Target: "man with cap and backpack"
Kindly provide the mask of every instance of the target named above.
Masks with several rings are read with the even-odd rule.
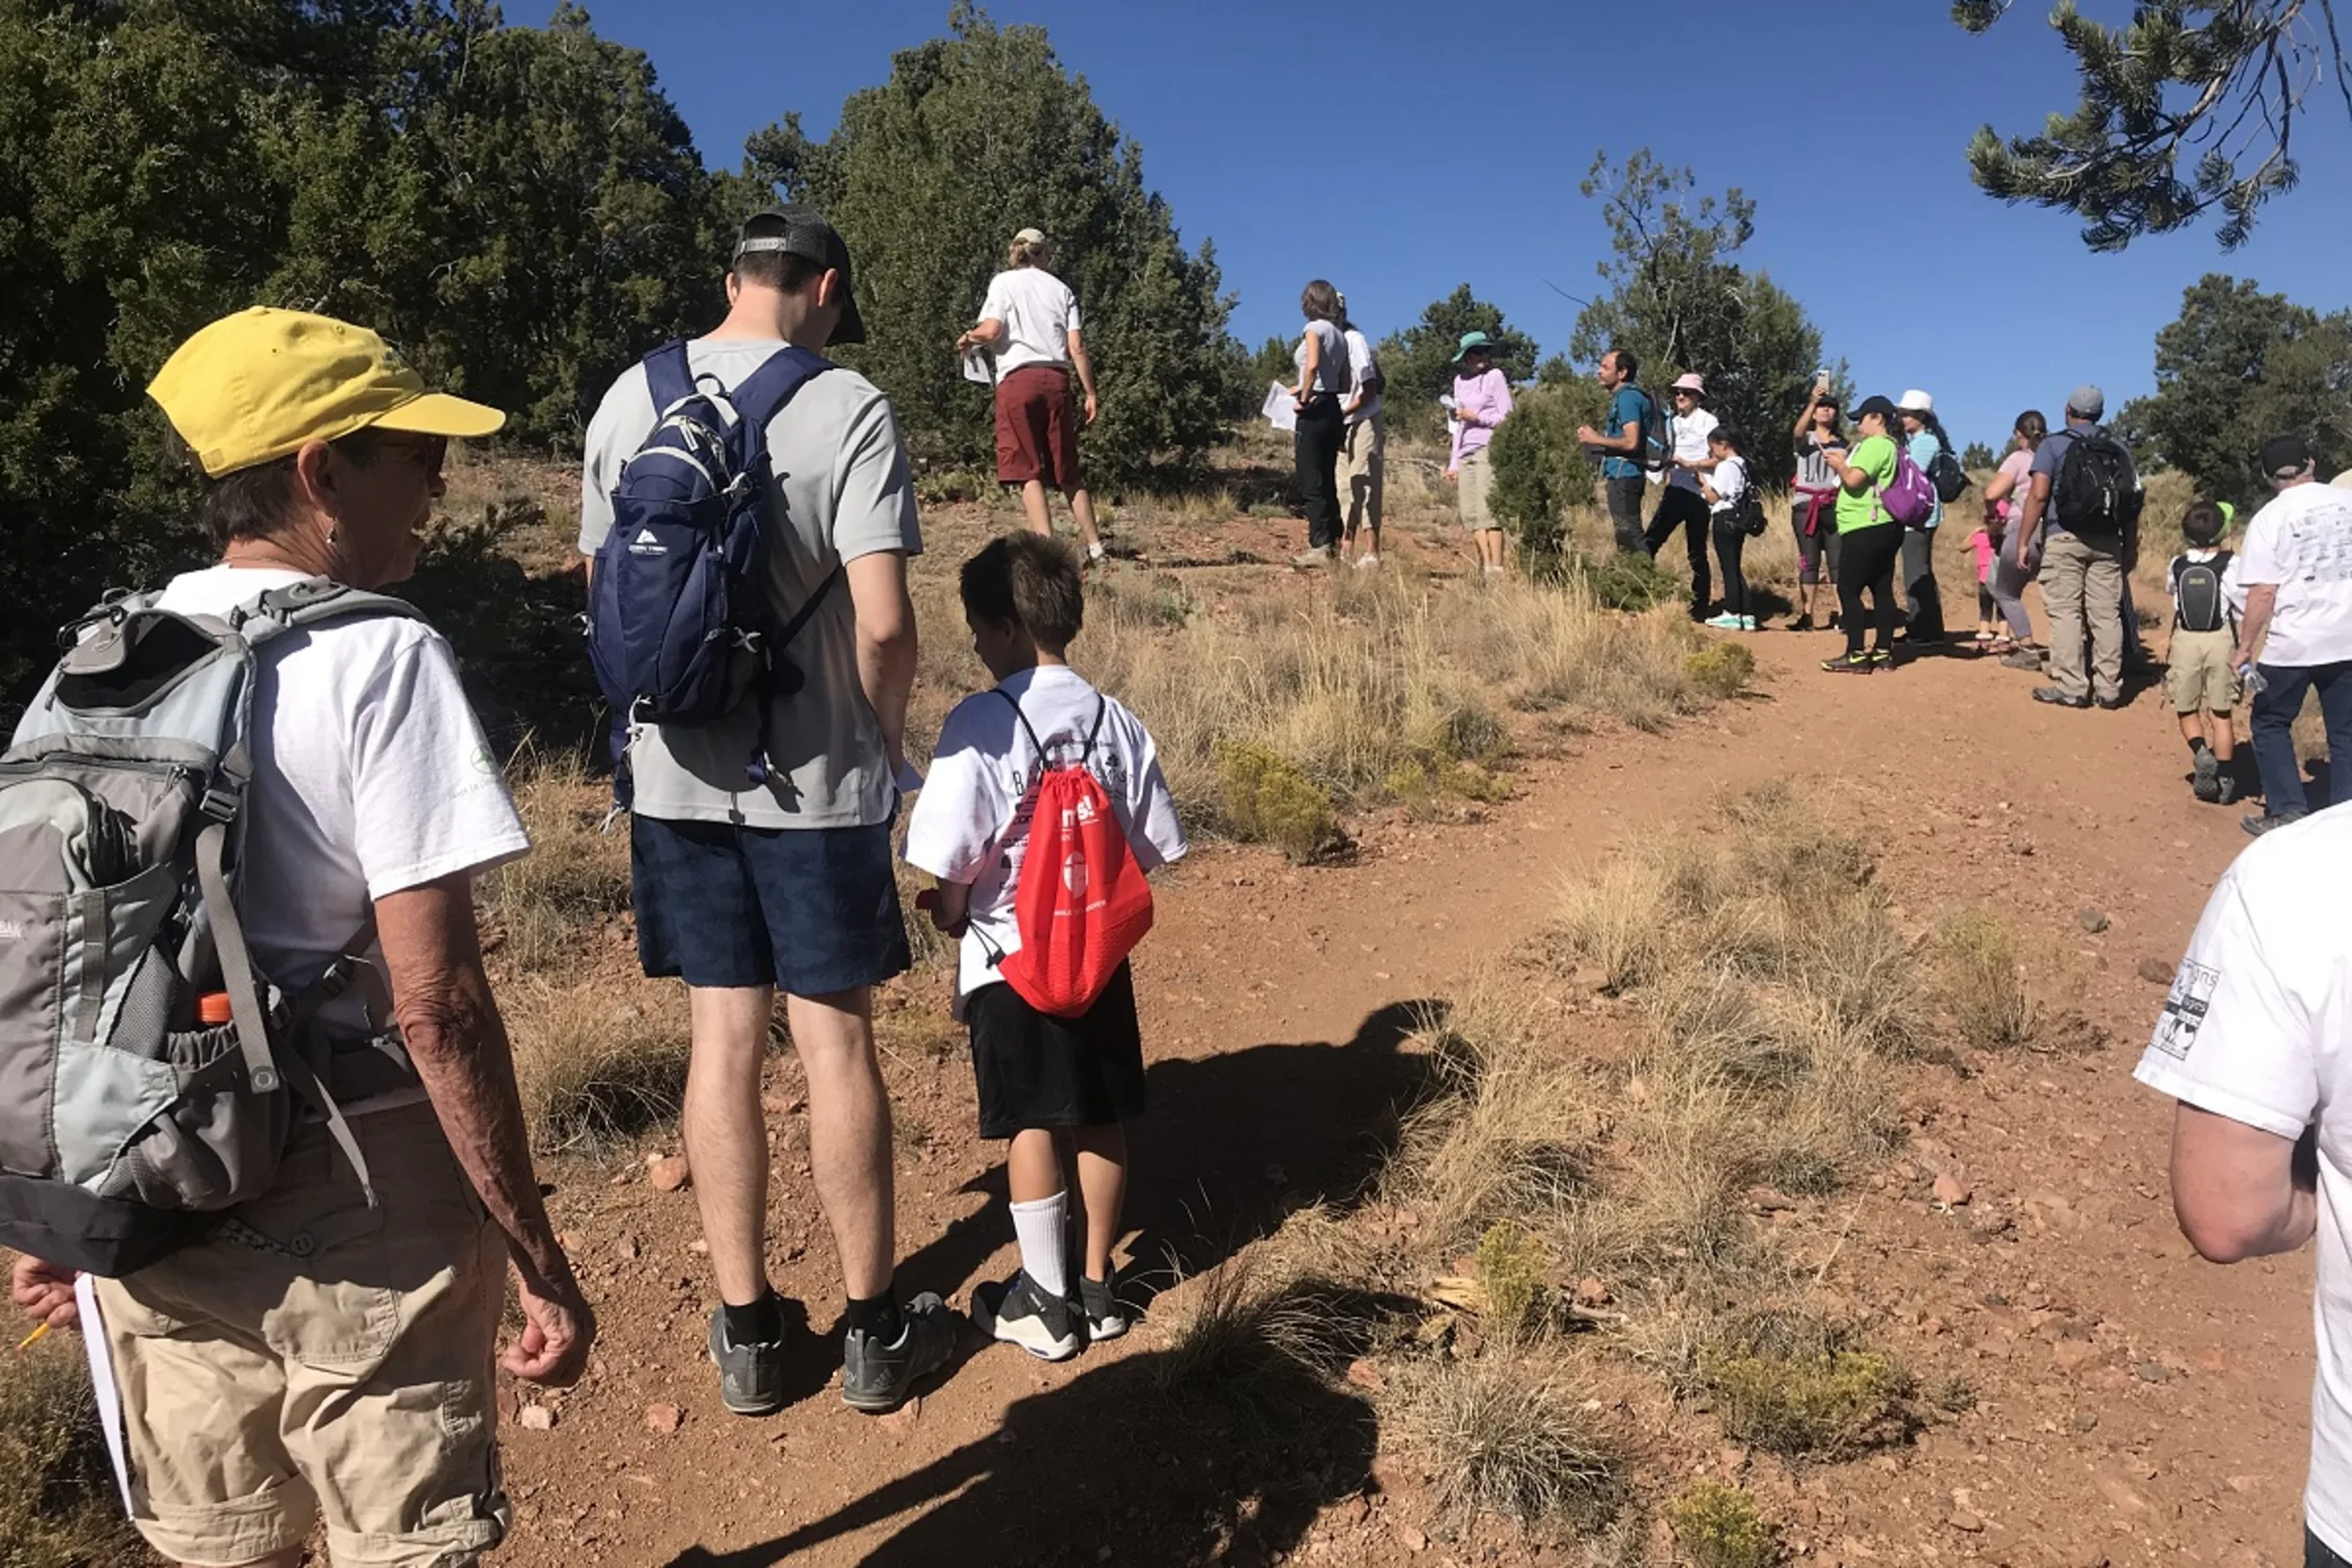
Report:
[[[2318,693],[2328,745],[2329,806],[2352,800],[2352,493],[2318,482],[2313,455],[2301,436],[2281,434],[2263,444],[2258,462],[2276,494],[2249,521],[2236,560],[2236,583],[2245,596],[2233,662],[2240,670],[2252,669],[2251,741],[2264,795],[2264,812],[2243,820],[2246,831],[2257,836],[2304,817],[2309,808],[2291,728],[2311,690]]]
[[[957,1331],[936,1293],[897,1300],[890,1110],[874,1048],[871,988],[909,967],[890,839],[904,778],[903,730],[917,653],[906,564],[922,547],[907,462],[890,404],[868,379],[820,357],[827,345],[863,341],[846,245],[819,213],[785,206],[745,220],[726,277],[728,315],[708,336],[664,346],[621,376],[598,407],[586,438],[580,549],[591,558],[590,653],[623,740],[617,781],[631,808],[632,900],[644,972],[685,980],[694,1036],[682,1130],[719,1298],[706,1341],[729,1411],[769,1414],[786,1403],[785,1310],[766,1278],[768,1146],[760,1083],[776,991],[786,992],[789,1035],[807,1072],[814,1188],[834,1236],[844,1285],[842,1399],[863,1413],[891,1411],[950,1357]]]
[[[2035,452],[2011,549],[2020,569],[2030,571],[2036,542],[2045,532],[2040,579],[2050,623],[2050,664],[2053,684],[2034,690],[2034,700],[2067,708],[2120,708],[2123,704],[2125,578],[2136,563],[2143,489],[2129,452],[2103,426],[2104,396],[2098,386],[2084,384],[2067,397],[2064,428],[2046,436]]]
[[[133,1521],[154,1549],[179,1562],[293,1568],[321,1516],[335,1561],[471,1564],[501,1540],[509,1518],[496,1457],[496,1369],[560,1387],[583,1372],[595,1324],[541,1203],[507,1040],[481,963],[472,896],[475,874],[527,852],[528,839],[442,640],[409,607],[373,593],[412,571],[450,440],[496,432],[498,412],[427,390],[371,331],[300,311],[254,309],[211,323],[175,351],[149,387],[194,466],[221,562],[90,612],[0,764],[0,1072],[22,1089],[0,1113],[0,1241],[20,1250],[12,1294],[28,1314],[104,1335],[122,1403]],[[503,1359],[496,1351],[511,1254],[523,1327]]]

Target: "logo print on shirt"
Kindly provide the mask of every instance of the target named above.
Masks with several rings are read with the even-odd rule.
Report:
[[[25,927],[23,922],[12,919],[0,919],[0,940],[22,941],[25,935]]]
[[[2209,1009],[2210,1002],[2218,986],[2219,972],[2215,968],[2191,960],[2183,962],[2174,980],[2151,1042],[2152,1048],[2179,1060],[2185,1060]]]

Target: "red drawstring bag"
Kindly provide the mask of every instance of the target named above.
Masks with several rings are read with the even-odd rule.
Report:
[[[1034,1007],[1052,1016],[1075,1019],[1086,1013],[1153,922],[1152,895],[1102,785],[1086,765],[1100,733],[1108,700],[1102,699],[1077,761],[1058,764],[1049,757],[1016,699],[1000,690],[1039,757],[1041,767],[1014,909],[1021,948],[995,960],[999,975]]]

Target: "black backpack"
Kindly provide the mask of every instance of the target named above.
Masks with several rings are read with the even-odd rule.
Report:
[[[2230,629],[2232,618],[2222,581],[2232,556],[2230,551],[2219,550],[2210,562],[2192,562],[2184,555],[2175,566],[2173,588],[2176,609],[2176,625],[2181,629],[2196,632],[2211,632]]]
[[[2118,537],[2136,514],[2140,496],[2129,455],[2121,445],[2106,433],[2085,432],[2072,434],[2060,463],[2051,495],[2056,522],[2069,532],[2085,537]]]
[[[1937,454],[1928,466],[1927,473],[1940,502],[1946,504],[1956,501],[1968,487],[1969,482],[1967,473],[1948,444],[1939,441]]]

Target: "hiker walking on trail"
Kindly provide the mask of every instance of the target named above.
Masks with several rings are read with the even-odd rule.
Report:
[[[1700,488],[1700,478],[1714,466],[1707,440],[1719,421],[1706,407],[1704,379],[1694,371],[1679,377],[1672,386],[1673,411],[1669,420],[1670,470],[1645,535],[1645,549],[1654,558],[1678,530],[1684,531],[1691,580],[1690,619],[1706,621],[1710,608],[1712,586],[1707,553],[1709,510]]]
[[[2033,642],[2032,621],[2022,600],[2023,591],[2039,561],[2021,562],[2008,544],[2019,527],[2034,457],[2047,433],[2046,418],[2039,410],[2027,410],[2015,420],[2012,448],[1984,486],[1988,531],[1993,536],[1995,554],[1988,584],[2006,627],[2010,646],[2000,651],[2004,666],[2039,671],[2042,657]]]
[[[2200,800],[2226,805],[2236,795],[2234,714],[2240,696],[2240,680],[2234,666],[2235,620],[2230,605],[2232,552],[2219,546],[2226,523],[2220,506],[2201,499],[2189,506],[2180,526],[2185,548],[2168,564],[2167,585],[2173,612],[2166,661],[2165,687],[2192,756],[2192,792]]]
[[[2225,1265],[2295,1252],[2315,1240],[2317,1369],[2311,1406],[2311,1450],[2304,1508],[2306,1568],[2345,1568],[2352,1560],[2352,1250],[2344,1220],[2352,1210],[2352,1057],[2342,1047],[2352,1035],[2352,927],[2340,917],[2340,890],[2352,874],[2352,812],[2329,811],[2246,848],[2210,897],[2134,1076],[2176,1102],[2169,1184],[2180,1232],[2202,1258]],[[2264,1280],[2254,1290],[2267,1297],[2278,1287]]]
[[[1905,531],[1902,550],[1903,585],[1906,602],[1905,641],[1918,645],[1939,645],[1945,641],[1946,631],[1934,558],[1936,531],[1943,518],[1944,498],[1939,487],[1933,495],[1933,504],[1925,523]],[[1896,402],[1907,450],[1914,464],[1934,482],[1941,459],[1954,450],[1936,414],[1931,394],[1917,388],[1906,390]]]
[[[2104,396],[2099,387],[2085,384],[2068,396],[2064,427],[2043,438],[2031,464],[2029,483],[2010,552],[2021,573],[2031,573],[2037,547],[2046,610],[2050,623],[2049,662],[2053,684],[2034,690],[2034,700],[2073,709],[2123,706],[2124,580],[2136,562],[2142,491],[2130,453],[2103,426]],[[2085,668],[2086,643],[2092,655]]]
[[[681,1127],[720,1303],[708,1327],[724,1404],[740,1414],[772,1413],[785,1403],[785,1312],[765,1273],[769,1150],[760,1091],[776,993],[784,991],[790,1037],[807,1073],[814,1192],[832,1231],[846,1292],[841,1398],[860,1412],[890,1411],[951,1356],[956,1327],[936,1293],[896,1299],[892,1121],[872,1037],[872,988],[910,967],[890,842],[904,769],[903,730],[917,653],[906,562],[923,547],[906,457],[890,404],[868,379],[819,357],[828,345],[864,341],[845,243],[813,209],[783,206],[743,222],[726,281],[728,315],[710,335],[658,351],[614,383],[593,419],[586,443],[580,548],[593,559],[591,650],[639,592],[653,599],[652,645],[669,624],[662,573],[701,535],[682,530],[641,555],[637,517],[662,517],[662,489],[732,455],[776,476],[750,497],[764,591],[754,624],[768,667],[749,678],[741,699],[697,721],[660,722],[654,697],[619,694],[631,718],[624,764],[632,793],[632,901],[644,972],[688,986],[693,1039]],[[735,447],[661,416],[693,387],[725,389]],[[672,438],[691,441],[694,466],[664,461]],[[710,629],[723,647],[738,627]]]
[[[1364,569],[1378,568],[1384,490],[1384,425],[1381,398],[1384,386],[1369,339],[1346,314],[1346,297],[1340,296],[1343,334],[1350,368],[1350,391],[1342,400],[1344,432],[1339,468],[1344,519],[1342,553],[1353,547],[1355,566]]]
[[[1895,482],[1902,455],[1896,437],[1898,419],[1895,404],[1881,394],[1867,398],[1850,416],[1859,438],[1850,451],[1825,450],[1841,480],[1836,517],[1838,530],[1838,588],[1846,651],[1821,664],[1830,673],[1868,674],[1890,664],[1898,612],[1892,584],[1904,530],[1881,505],[1880,491]],[[1864,596],[1870,600],[1870,619],[1864,620]]]
[[[1462,521],[1472,536],[1481,575],[1490,577],[1505,570],[1504,534],[1491,509],[1492,473],[1488,449],[1499,425],[1513,412],[1513,401],[1508,375],[1493,363],[1493,346],[1485,333],[1477,331],[1462,335],[1454,359],[1457,368],[1452,394],[1454,429],[1446,477],[1459,482]]]
[[[1788,629],[1806,632],[1824,623],[1815,614],[1823,588],[1827,588],[1834,607],[1838,559],[1836,510],[1842,482],[1830,453],[1844,450],[1849,444],[1842,430],[1839,408],[1827,376],[1818,376],[1807,403],[1793,430],[1796,466],[1792,485],[1792,525],[1799,555],[1800,612]],[[1839,617],[1833,607],[1825,622],[1834,629]]]
[[[939,929],[960,939],[956,1014],[969,1025],[982,1138],[1008,1140],[1005,1172],[1021,1268],[1010,1279],[975,1287],[972,1312],[980,1331],[1053,1362],[1127,1331],[1112,1265],[1129,1173],[1125,1125],[1145,1111],[1145,1070],[1129,952],[1152,923],[1146,874],[1183,857],[1187,845],[1151,737],[1133,713],[1070,670],[1064,655],[1083,625],[1085,596],[1076,565],[1059,547],[1015,535],[990,543],[963,565],[959,588],[976,652],[999,685],[960,703],[942,727],[931,776],[909,823],[906,858],[939,882],[923,899]],[[1057,900],[1064,891],[1086,898],[1083,910]]]
[[[2251,722],[2252,745],[2264,796],[2264,813],[2244,819],[2246,831],[2259,835],[2300,818],[2310,809],[2291,729],[2309,692],[2316,690],[2326,721],[2330,807],[2352,801],[2352,493],[2317,482],[2312,455],[2300,436],[2286,435],[2265,442],[2258,460],[2276,495],[2249,521],[2234,565],[2245,601],[2233,663],[2255,672]]]
[[[957,352],[985,349],[995,365],[994,422],[999,483],[1020,487],[1029,529],[1050,536],[1048,485],[1064,494],[1091,562],[1105,558],[1090,497],[1083,478],[1070,382],[1073,374],[1084,395],[1084,425],[1092,426],[1099,410],[1093,369],[1085,346],[1079,302],[1070,286],[1045,268],[1052,250],[1042,232],[1031,226],[1017,233],[1008,246],[1006,268],[992,277],[976,324],[958,338]]]
[[[148,387],[191,464],[220,561],[96,616],[19,728],[0,802],[11,877],[82,872],[123,890],[81,918],[119,923],[82,951],[99,1044],[57,1047],[60,1065],[108,1078],[106,1092],[41,1108],[66,1167],[105,1150],[88,1173],[0,1181],[0,1239],[18,1248],[13,1299],[46,1325],[79,1319],[73,1262],[111,1276],[89,1283],[121,1399],[134,1524],[154,1550],[178,1562],[293,1568],[320,1520],[335,1561],[472,1564],[502,1540],[510,1517],[496,1458],[497,1371],[564,1387],[585,1369],[596,1324],[542,1205],[506,1037],[478,949],[472,880],[530,846],[444,641],[407,606],[372,593],[408,576],[442,479],[448,440],[495,433],[499,412],[426,389],[371,331],[304,312],[256,308],[212,322],[179,347]],[[511,1256],[522,1326],[502,1358],[497,1348]],[[25,1051],[38,1006],[0,1018],[8,1055]],[[213,1061],[192,1089],[188,1068],[207,1051],[248,1054],[241,1078]],[[99,1122],[127,1109],[138,1123],[121,1171],[104,1168],[125,1143]],[[36,1171],[14,1132],[0,1129],[7,1170]],[[41,774],[57,768],[50,812],[24,813]],[[80,792],[82,831],[67,833],[56,791]],[[201,806],[159,776],[164,758],[202,793]],[[11,981],[41,959],[18,943]],[[186,1207],[145,1207],[165,1187]]]
[[[1297,480],[1308,524],[1308,548],[1292,563],[1300,568],[1327,564],[1334,559],[1341,542],[1343,514],[1338,490],[1338,465],[1346,435],[1342,400],[1353,391],[1353,375],[1343,324],[1345,318],[1337,291],[1327,280],[1315,279],[1307,286],[1300,300],[1306,328],[1293,354],[1298,378],[1292,394],[1297,407],[1294,447]]]
[[[1580,426],[1576,439],[1599,458],[1605,498],[1618,551],[1647,550],[1641,511],[1651,462],[1663,460],[1661,421],[1654,400],[1636,384],[1638,359],[1630,351],[1612,347],[1602,355],[1596,374],[1601,387],[1611,396],[1606,432]],[[1652,436],[1658,435],[1662,449],[1653,451]]]

